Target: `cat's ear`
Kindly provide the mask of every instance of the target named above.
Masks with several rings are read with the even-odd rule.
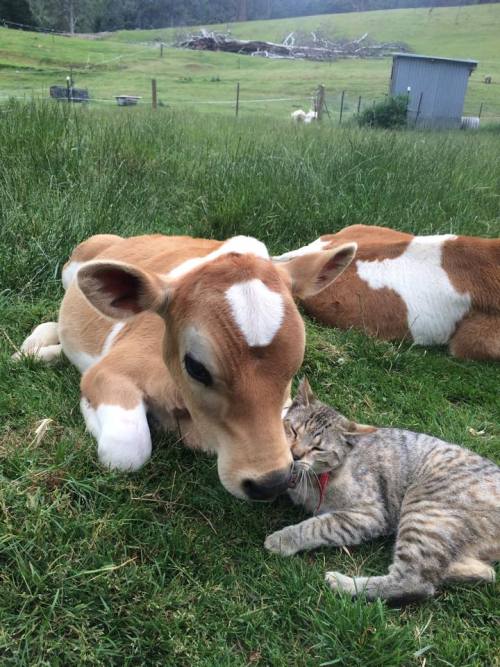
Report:
[[[295,400],[301,405],[305,406],[309,406],[314,400],[314,395],[307,378],[303,377],[300,382],[298,388],[297,394]]]
[[[370,433],[377,431],[377,427],[370,425],[360,424],[353,421],[347,421],[344,427],[346,435],[362,435]]]

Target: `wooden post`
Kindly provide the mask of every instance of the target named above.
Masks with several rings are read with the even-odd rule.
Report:
[[[340,125],[342,121],[343,109],[344,103],[344,99],[345,91],[342,91],[341,98],[340,108],[339,121],[339,125]]]
[[[418,119],[420,112],[422,99],[423,97],[423,92],[421,92],[419,98],[419,100],[416,114],[415,119],[415,127],[417,124]]]
[[[151,83],[152,85],[152,106],[153,110],[157,110],[157,84],[156,79],[152,79]]]
[[[319,85],[316,97],[316,109],[315,109],[317,116],[317,120],[319,121],[321,120],[325,104],[325,89],[324,85]]]
[[[236,95],[236,99],[235,114],[237,118],[239,111],[239,107],[240,87],[240,82],[237,82]]]
[[[160,57],[163,57],[163,53],[164,45],[162,42],[160,45]]]
[[[483,103],[481,103],[480,106],[478,116],[480,118],[482,113],[483,107]]]
[[[362,97],[360,95],[358,98],[357,110],[357,114],[361,113],[360,112],[361,104]]]

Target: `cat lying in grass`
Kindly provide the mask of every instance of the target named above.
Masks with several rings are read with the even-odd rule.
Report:
[[[302,505],[315,516],[298,524],[289,526],[268,536],[264,545],[269,551],[286,556],[327,545],[339,547],[359,544],[371,539],[392,534],[396,535],[394,558],[386,576],[350,577],[337,572],[327,572],[326,579],[332,589],[354,595],[363,594],[370,600],[378,597],[393,601],[407,601],[431,596],[441,584],[450,580],[492,582],[496,578],[491,562],[500,559],[500,467],[466,449],[431,436],[394,428],[378,428],[356,424],[315,398],[306,379],[302,380],[298,393],[285,418],[285,427],[290,440],[296,468],[295,485],[288,492],[294,502]]]

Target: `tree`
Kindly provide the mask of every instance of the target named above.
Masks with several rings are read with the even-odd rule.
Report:
[[[35,23],[29,7],[28,0],[0,0],[0,22],[2,19],[9,22],[31,26]]]
[[[29,6],[34,17],[40,26],[68,32],[73,35],[76,32],[77,28],[81,31],[93,29],[93,25],[100,2],[97,0],[29,0]]]
[[[247,21],[248,17],[248,15],[247,0],[238,0],[237,5],[237,9],[236,20],[239,21]]]

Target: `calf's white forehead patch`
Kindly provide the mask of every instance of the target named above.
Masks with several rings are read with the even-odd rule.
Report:
[[[248,281],[237,283],[227,289],[225,296],[231,308],[232,315],[244,337],[250,347],[269,345],[281,326],[284,316],[284,303],[281,294],[271,290],[259,279],[253,279]]]

